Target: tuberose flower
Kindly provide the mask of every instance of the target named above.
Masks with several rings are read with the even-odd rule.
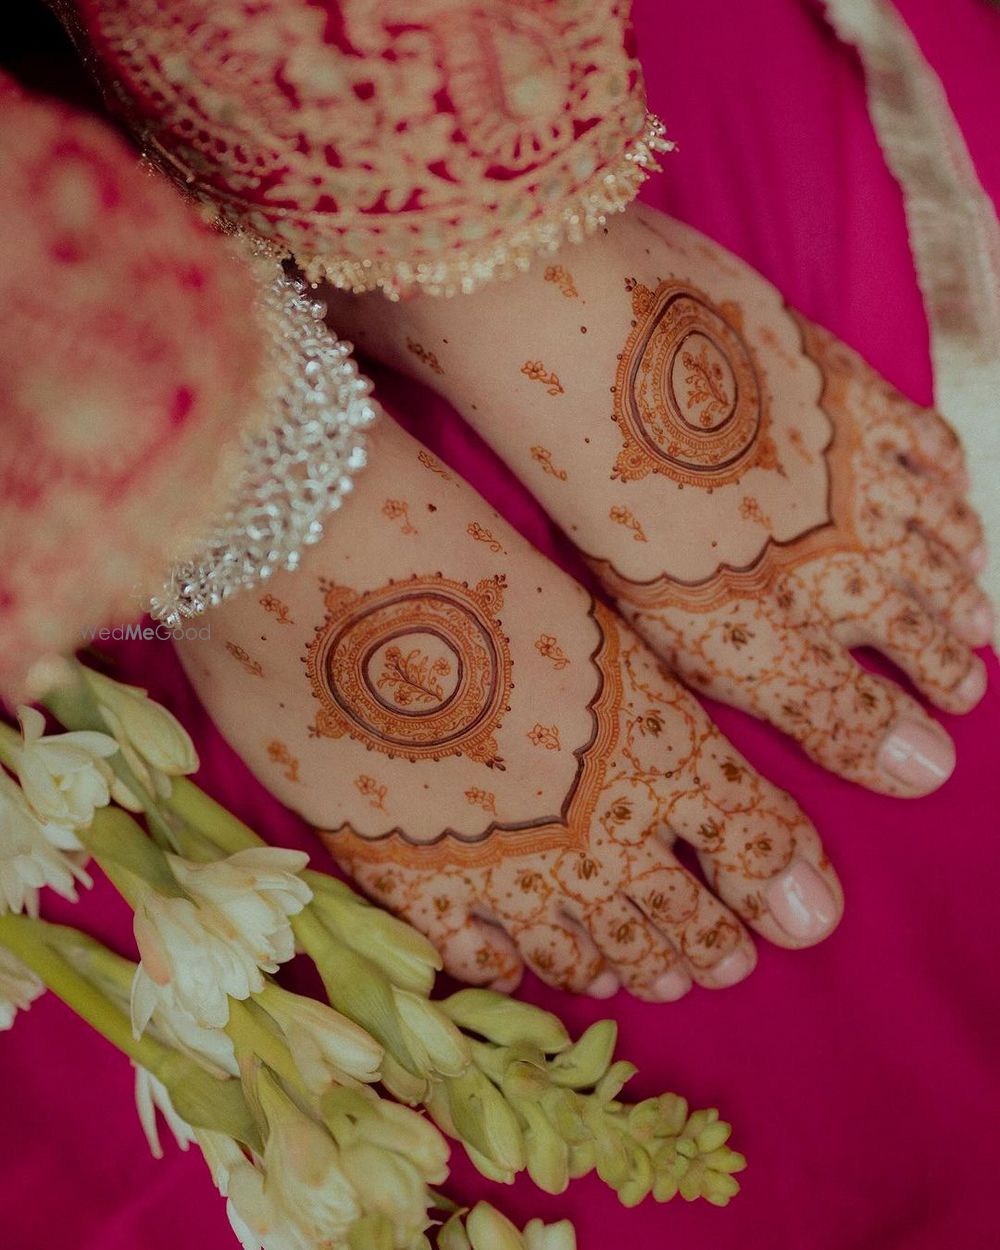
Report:
[[[362,1028],[330,1007],[313,999],[287,991],[276,985],[266,985],[259,1001],[281,1029],[297,1067],[310,1091],[319,1096],[334,1084],[369,1083],[378,1080],[384,1049]]]
[[[313,894],[298,874],[308,862],[307,854],[280,848],[264,847],[244,850],[217,862],[194,864],[171,854],[167,857],[175,877],[188,897],[168,897],[148,889],[136,902],[134,931],[141,958],[133,980],[131,1002],[133,1031],[140,1036],[160,1000],[181,1005],[204,1027],[222,1028],[229,1018],[228,995],[241,1000],[264,989],[264,972],[273,973],[294,954],[294,939],[288,917],[301,911]]]
[[[259,1099],[269,1126],[263,1156],[259,1161],[230,1157],[224,1165],[226,1189],[230,1204],[230,1221],[246,1250],[310,1250],[314,1247],[342,1244],[351,1225],[363,1214],[357,1193],[342,1170],[338,1148],[324,1128],[294,1104],[270,1076],[262,1076],[258,1085]],[[367,1177],[367,1183],[376,1187],[381,1181],[377,1175]]]
[[[17,711],[23,739],[13,764],[29,804],[42,821],[78,829],[90,826],[96,808],[103,807],[110,801],[113,772],[105,760],[119,750],[117,742],[109,735],[93,731],[75,731],[45,736],[45,717],[36,709],[21,705]]]
[[[0,945],[0,1032],[10,1029],[19,1010],[27,1010],[33,1001],[44,993],[45,985],[35,974],[10,952]]]
[[[151,796],[167,797],[170,793],[170,777],[189,774],[197,771],[199,760],[191,738],[173,714],[149,697],[145,689],[115,681],[96,671],[84,669],[85,679],[96,699],[100,713],[132,771]]]
[[[153,1074],[138,1064],[133,1064],[135,1071],[135,1102],[140,1121],[154,1159],[163,1159],[163,1152],[157,1122],[157,1110],[162,1115],[180,1149],[186,1151],[190,1143],[196,1140],[194,1130],[183,1120],[174,1107],[168,1089]]]
[[[63,852],[80,850],[80,844],[71,830],[63,826],[41,821],[31,809],[20,787],[0,768],[0,915],[8,911],[38,915],[38,891],[47,885],[69,901],[76,901],[76,882],[88,887],[92,884],[88,874],[73,858]]]

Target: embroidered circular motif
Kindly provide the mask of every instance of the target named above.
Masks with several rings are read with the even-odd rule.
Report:
[[[691,485],[716,486],[738,479],[751,465],[773,461],[774,451],[769,436],[763,380],[757,364],[730,311],[715,307],[703,294],[683,284],[667,280],[654,291],[639,284],[632,289],[633,326],[619,360],[615,386],[615,417],[626,443],[616,461],[614,477],[624,480],[637,480],[657,472]]]
[[[306,664],[314,695],[321,702],[312,735],[338,738],[347,735],[387,755],[415,760],[461,755],[494,768],[503,768],[495,737],[512,691],[510,649],[496,614],[502,606],[504,580],[501,576],[479,583],[473,588],[437,575],[393,583],[362,595],[341,586],[327,588],[327,616],[308,649]]]

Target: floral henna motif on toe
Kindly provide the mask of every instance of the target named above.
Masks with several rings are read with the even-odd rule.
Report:
[[[313,727],[313,737],[339,738],[347,735],[374,750],[415,761],[459,755],[496,769],[505,767],[494,737],[508,709],[512,685],[509,643],[497,616],[503,605],[504,577],[496,576],[471,587],[436,575],[410,578],[361,595],[337,584],[325,586],[326,618],[309,645],[305,661],[313,692],[320,705]]]

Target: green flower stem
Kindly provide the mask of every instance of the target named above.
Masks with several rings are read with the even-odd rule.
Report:
[[[230,1018],[224,1030],[232,1040],[238,1057],[244,1055],[257,1057],[265,1063],[287,1083],[307,1097],[300,1073],[282,1036],[262,1020],[260,1011],[251,1003],[230,998]]]
[[[110,806],[98,810],[89,828],[77,831],[77,835],[115,886],[133,908],[141,891],[137,883],[144,882],[163,895],[183,898],[183,892],[173,875],[163,851],[150,840],[136,820],[121,808]]]
[[[173,782],[171,796],[165,801],[168,809],[181,818],[191,827],[206,836],[221,850],[228,854],[233,854],[239,851],[266,845],[264,841],[248,826],[186,778],[176,778]]]

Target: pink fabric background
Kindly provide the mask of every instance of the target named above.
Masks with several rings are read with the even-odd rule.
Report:
[[[1000,1245],[993,1141],[1000,1111],[995,897],[1000,860],[1000,696],[992,657],[993,688],[975,714],[946,720],[958,743],[958,773],[936,797],[909,803],[871,796],[820,772],[777,736],[727,709],[714,709],[722,726],[761,769],[794,792],[818,823],[847,888],[848,910],[840,930],[819,949],[794,955],[763,946],[758,970],[745,985],[718,994],[697,990],[679,1005],[644,1006],[621,996],[610,1005],[571,1000],[526,982],[524,996],[552,1007],[577,1029],[611,1009],[621,1022],[621,1053],[641,1065],[636,1096],[676,1087],[698,1105],[717,1105],[736,1126],[733,1142],[751,1158],[742,1193],[725,1211],[680,1203],[625,1212],[598,1181],[579,1182],[561,1198],[545,1198],[526,1184],[508,1191],[484,1184],[458,1161],[451,1191],[469,1200],[488,1194],[516,1217],[571,1215],[583,1250],[601,1250],[614,1238],[638,1247],[670,1245],[682,1250],[982,1250]],[[704,1],[638,0],[636,16],[653,103],[682,147],[645,198],[705,230],[766,272],[798,306],[842,335],[903,389],[922,402],[931,397],[926,331],[910,264],[899,195],[883,164],[868,122],[859,67],[802,0]],[[165,1250],[181,1245],[226,1250],[235,1244],[200,1159],[171,1150],[163,1164],[151,1161],[132,1112],[129,1065],[48,998],[0,1039],[0,1244],[13,1250]],[[981,0],[901,0],[900,6],[944,81],[988,191],[1000,193],[995,84],[1000,57],[1000,15]],[[147,684],[193,727],[203,756],[201,781],[276,840],[317,851],[306,830],[259,789],[203,719],[165,643],[121,649],[122,674]],[[558,541],[533,505],[441,404],[418,390],[381,378],[383,397],[545,550],[557,553]],[[105,886],[88,897],[75,916],[130,950],[127,921]]]

